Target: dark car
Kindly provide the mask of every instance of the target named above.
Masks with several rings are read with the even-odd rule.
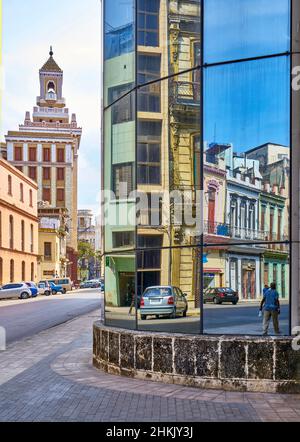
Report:
[[[215,304],[223,304],[221,303],[227,302],[231,303],[235,306],[237,304],[239,300],[238,293],[232,289],[230,288],[215,287],[211,288],[208,288],[204,293],[204,300],[203,298],[204,303],[211,302]]]

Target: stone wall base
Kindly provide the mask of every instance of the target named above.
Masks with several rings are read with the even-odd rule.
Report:
[[[252,337],[217,336],[169,334],[134,331],[107,327],[100,322],[95,322],[93,333],[93,362],[94,366],[108,373],[141,379],[209,389],[220,389],[234,391],[244,391],[276,393],[300,393],[300,351],[292,350],[292,338]]]

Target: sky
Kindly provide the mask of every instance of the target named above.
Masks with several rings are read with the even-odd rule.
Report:
[[[39,94],[39,70],[49,57],[49,47],[53,46],[54,58],[64,72],[63,96],[71,113],[76,113],[78,125],[82,127],[83,132],[79,155],[78,209],[92,209],[95,214],[99,213],[100,199],[100,104],[101,69],[100,60],[100,41],[101,35],[100,0],[52,0],[48,2],[42,2],[38,0],[2,0],[3,8],[3,59],[4,77],[2,103],[1,141],[4,141],[4,136],[7,131],[17,129],[19,124],[23,122],[26,110],[32,112],[32,108],[36,105],[36,98]]]

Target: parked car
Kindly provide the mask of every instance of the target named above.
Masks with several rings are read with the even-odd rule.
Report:
[[[32,297],[36,297],[38,296],[39,292],[37,285],[33,282],[26,282],[25,284],[28,286],[31,292]]]
[[[63,287],[64,291],[62,292],[65,293],[73,290],[73,283],[69,277],[65,277],[67,278],[59,278],[49,279],[49,282],[53,282],[55,285],[59,285]]]
[[[98,280],[88,280],[80,283],[80,288],[99,288],[101,285],[100,281]]]
[[[47,296],[50,296],[52,293],[51,288],[48,282],[49,281],[42,281],[38,283],[38,286],[39,294]]]
[[[142,320],[146,320],[147,316],[155,315],[157,319],[161,316],[168,316],[171,318],[176,318],[177,314],[182,314],[184,318],[187,315],[188,305],[186,298],[186,294],[183,293],[180,288],[172,286],[154,286],[146,288],[140,300],[140,314]]]
[[[31,291],[29,287],[24,283],[20,283],[11,283],[4,285],[0,288],[0,299],[18,298],[22,299],[26,299],[31,297]]]
[[[204,297],[203,299],[204,303],[208,302],[212,302],[215,304],[221,304],[224,302],[229,302],[235,305],[237,304],[239,300],[238,293],[232,289],[230,288],[224,288],[216,287],[218,288],[213,287],[215,288],[208,288],[204,293]]]
[[[52,294],[62,293],[66,293],[65,289],[60,285],[55,284],[51,281],[49,281],[50,289],[51,287]]]
[[[101,279],[100,282],[100,287],[101,291],[104,291],[105,287],[104,283],[104,279]]]

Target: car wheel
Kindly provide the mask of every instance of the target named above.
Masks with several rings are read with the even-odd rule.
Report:
[[[213,303],[216,305],[220,303],[216,297],[214,298],[213,299]]]
[[[156,319],[159,319],[161,317],[158,315],[156,315]]]
[[[235,305],[237,304],[237,301],[233,301],[232,304]]]
[[[23,292],[22,294],[21,292],[20,299],[25,299],[29,298],[29,296],[27,292]]]
[[[147,316],[145,315],[141,315],[141,320],[146,320]]]
[[[65,294],[66,293],[66,289],[64,288],[63,287],[62,293]]]
[[[173,319],[177,318],[176,317],[176,310],[175,308],[171,314],[170,313],[170,318]]]
[[[44,294],[46,296],[50,296],[51,294],[51,292],[49,291],[45,291]]]

